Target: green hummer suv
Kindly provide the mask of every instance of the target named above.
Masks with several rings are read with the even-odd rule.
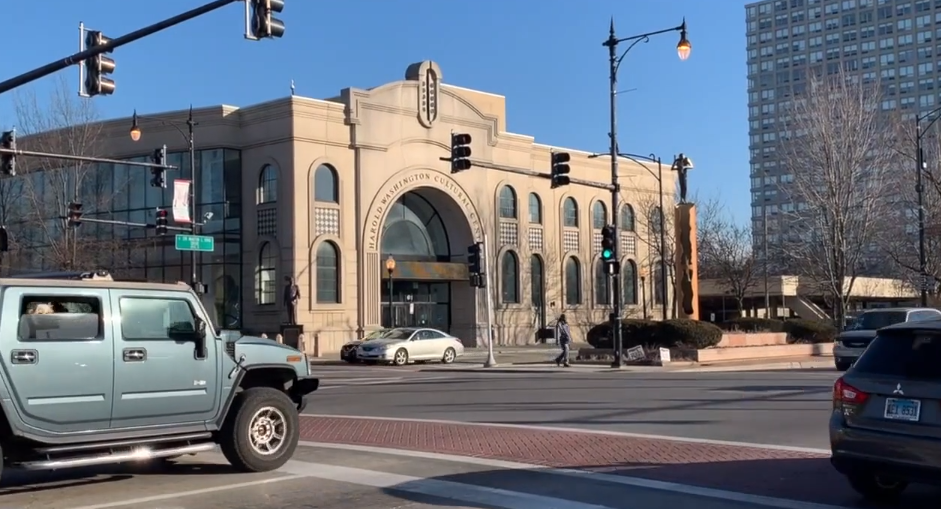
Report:
[[[264,338],[248,337],[232,331],[215,331],[197,295],[185,284],[115,282],[110,276],[99,274],[93,277],[44,277],[0,278],[0,403],[2,410],[0,417],[0,467],[41,470],[176,457],[219,449],[237,470],[254,472],[278,469],[292,456],[299,438],[299,414],[320,382],[311,375],[307,357],[296,349]]]

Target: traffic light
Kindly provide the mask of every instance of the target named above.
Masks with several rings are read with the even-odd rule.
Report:
[[[480,241],[468,247],[468,271],[471,277],[471,285],[477,287],[483,287],[479,285],[484,272],[483,261],[483,245]]]
[[[282,37],[285,31],[284,23],[279,19],[272,17],[272,13],[279,13],[283,11],[284,7],[284,0],[251,0],[252,12],[251,33],[256,39],[269,38],[278,38]]]
[[[5,226],[0,226],[0,252],[9,252],[9,235],[7,230]]]
[[[470,158],[472,154],[472,150],[470,146],[472,139],[471,134],[461,133],[451,133],[451,155],[450,159],[451,165],[451,173],[454,174],[471,168],[471,163]]]
[[[68,205],[68,214],[67,218],[69,226],[76,227],[81,226],[81,220],[83,213],[82,209],[83,205],[77,202],[70,202]]]
[[[606,225],[602,228],[601,235],[602,233],[601,248],[601,260],[607,264],[613,262],[615,259],[616,241],[615,228],[611,225]]]
[[[16,176],[16,158],[15,154],[4,153],[0,155],[0,173],[9,176]],[[8,150],[16,150],[16,141],[15,130],[3,132],[0,136],[0,148]]]
[[[568,175],[570,172],[569,162],[571,158],[569,153],[563,152],[553,152],[551,155],[551,188],[556,188],[562,186],[570,185],[570,178]]]
[[[88,96],[103,95],[110,95],[114,93],[116,86],[114,80],[106,76],[114,72],[116,67],[115,61],[104,54],[112,51],[106,51],[106,52],[90,58],[85,62],[86,70],[85,91]],[[86,38],[86,49],[90,49],[107,44],[111,41],[99,31],[89,31]]]
[[[166,235],[168,232],[168,209],[159,209],[159,207],[156,211],[155,230],[157,235]]]
[[[166,188],[165,169],[163,168],[152,167],[151,170],[153,177],[151,180],[151,186],[154,187]],[[165,166],[167,159],[167,147],[165,145],[160,148],[155,150],[152,156],[152,162],[158,165]]]

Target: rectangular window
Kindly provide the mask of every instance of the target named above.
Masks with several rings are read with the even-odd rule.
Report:
[[[24,295],[21,302],[18,333],[19,341],[39,341],[47,342],[103,340],[103,321],[101,300],[96,297],[72,296]]]
[[[195,315],[188,301],[183,299],[128,297],[121,299],[120,303],[122,336],[126,340],[191,340],[196,331],[195,321]]]

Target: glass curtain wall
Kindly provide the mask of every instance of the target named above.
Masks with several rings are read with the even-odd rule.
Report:
[[[10,257],[5,261],[7,273],[16,273],[103,268],[124,279],[166,282],[190,281],[192,272],[189,253],[175,250],[175,231],[157,237],[151,228],[85,223],[76,229],[65,227],[62,217],[69,201],[74,199],[83,205],[84,217],[153,225],[156,209],[172,207],[174,179],[192,179],[188,151],[168,153],[168,163],[181,169],[167,172],[167,189],[150,187],[151,173],[145,168],[118,164],[52,171],[22,171],[18,177],[0,180],[0,220],[7,228],[12,240]],[[221,327],[240,328],[242,303],[241,248],[241,160],[239,151],[230,149],[197,150],[196,159],[199,174],[196,220],[206,224],[199,233],[215,237],[215,251],[210,253],[198,253],[199,279],[209,287],[203,302]],[[62,254],[71,250],[83,250],[84,256]],[[128,160],[149,162],[149,156]]]

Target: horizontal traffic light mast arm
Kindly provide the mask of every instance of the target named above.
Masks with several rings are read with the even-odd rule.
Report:
[[[81,223],[88,223],[105,224],[135,228],[139,228],[156,229],[156,224],[129,222],[125,221],[88,218],[83,216],[80,220]],[[191,233],[191,229],[189,226],[185,227],[169,226],[169,225],[164,228],[169,231],[177,231]],[[64,216],[59,219],[68,219],[68,217]]]
[[[174,170],[179,168],[177,166],[167,165],[162,165],[153,163],[122,160],[94,157],[47,153],[23,150],[4,149],[0,148],[0,155],[4,154],[8,154],[25,157],[38,157],[59,160],[66,160],[82,162],[112,164],[119,164],[129,166],[156,168],[166,170]]]
[[[472,160],[472,166],[477,167],[495,170],[527,176],[541,178],[551,180],[551,175],[547,173],[543,173],[531,170]],[[575,178],[570,178],[570,183],[572,184],[612,191],[614,187],[609,183],[603,183]]]
[[[109,52],[118,47],[125,45],[166,29],[190,20],[230,4],[244,0],[216,0],[202,6],[143,28],[123,36],[113,39],[106,44],[94,47],[53,62],[0,83],[0,94],[6,92],[44,77],[103,53]]]

